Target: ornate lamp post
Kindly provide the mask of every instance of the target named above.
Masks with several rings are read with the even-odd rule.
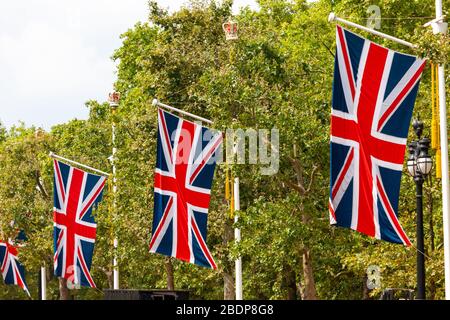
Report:
[[[408,145],[409,155],[407,162],[408,173],[413,177],[416,185],[416,225],[417,259],[417,299],[425,299],[425,268],[424,245],[423,218],[423,183],[426,177],[430,172],[432,168],[432,160],[428,152],[430,144],[430,140],[427,138],[421,138],[423,127],[423,122],[414,119],[413,126],[414,130],[418,138],[418,141],[413,141]]]
[[[119,105],[120,95],[117,91],[109,94],[108,101],[110,105],[113,117],[112,128],[112,144],[113,146],[112,151],[112,155],[110,159],[112,164],[113,178],[113,216],[116,212],[116,194],[117,190],[116,181],[116,166],[115,164],[117,148],[116,149],[115,138],[116,134],[115,129],[115,121],[114,116],[117,109]],[[116,253],[118,245],[118,240],[115,235],[113,244],[114,246],[113,271],[113,287],[115,290],[119,289],[119,273],[117,259],[117,253]]]

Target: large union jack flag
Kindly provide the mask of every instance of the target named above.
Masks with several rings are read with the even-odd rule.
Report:
[[[218,132],[213,132],[207,128],[195,123],[184,120],[159,108],[158,114],[157,157],[154,181],[154,214],[150,252],[176,257],[184,261],[211,268],[216,269],[216,264],[206,244],[207,228],[207,216],[210,199],[210,193],[216,162],[216,153],[222,141],[222,134]]]
[[[0,240],[0,265],[1,271],[5,284],[10,285],[16,285],[20,287],[30,296],[31,296],[28,289],[25,278],[25,269],[18,260],[18,251],[15,246],[8,242],[4,242]]]
[[[101,200],[106,178],[101,176],[85,172],[79,169],[56,160],[54,160],[54,271],[55,275],[69,280],[72,284],[92,287],[96,287],[90,273],[96,235],[96,223],[92,211],[93,207],[97,205]]]
[[[399,53],[380,46],[338,26],[336,30],[336,49],[332,104],[330,153],[331,157],[331,169],[329,209],[331,223],[343,227],[347,227],[373,237],[395,243],[410,245],[410,241],[398,221],[398,203],[401,175],[406,145],[406,139],[421,75],[426,62],[413,56]]]

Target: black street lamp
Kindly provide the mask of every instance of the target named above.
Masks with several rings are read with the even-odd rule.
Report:
[[[421,137],[423,129],[423,122],[414,119],[413,128],[418,138],[418,141],[413,141],[408,145],[409,155],[407,162],[408,173],[413,177],[416,184],[416,225],[417,259],[417,299],[425,299],[425,267],[424,244],[423,219],[423,182],[431,170],[432,166],[432,160],[428,152],[430,144],[430,139]]]

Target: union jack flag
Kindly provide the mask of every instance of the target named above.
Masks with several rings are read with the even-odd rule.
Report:
[[[18,260],[18,251],[16,247],[10,243],[6,242],[0,241],[0,263],[1,271],[5,284],[10,285],[16,285],[20,287],[31,297],[26,283],[25,276],[25,269]]]
[[[222,142],[222,134],[218,132],[213,132],[207,128],[195,123],[187,121],[160,109],[158,115],[157,155],[154,183],[154,214],[150,252],[171,256],[184,261],[211,268],[216,269],[216,264],[206,244],[207,228],[207,216],[210,199],[210,192],[216,163],[215,158],[216,152]]]
[[[375,238],[406,245],[411,245],[397,218],[400,183],[406,145],[406,139],[421,75],[426,61],[382,47],[338,26],[336,30],[336,49],[332,104],[330,153],[331,161],[330,197],[329,201],[330,223],[343,227],[347,227]]]
[[[91,276],[90,272],[96,236],[96,229],[97,225],[92,212],[93,207],[97,205],[101,200],[106,178],[101,176],[85,172],[79,169],[56,160],[54,160],[54,275],[67,279],[73,284],[91,287],[95,287],[95,284]]]

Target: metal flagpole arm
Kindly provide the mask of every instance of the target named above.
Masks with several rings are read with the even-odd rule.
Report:
[[[402,44],[411,48],[417,48],[417,45],[411,43],[406,41],[386,34],[375,30],[355,23],[338,17],[334,12],[331,12],[328,17],[328,22],[331,22],[336,21],[356,28],[365,31],[379,36],[386,39]]]
[[[162,103],[157,99],[155,99],[157,98],[153,99],[152,104],[153,106],[157,106],[168,109],[169,110],[177,112],[207,123],[212,124],[214,123],[212,121],[207,119],[193,114],[179,109]]]
[[[104,176],[109,177],[110,175],[110,174],[105,172],[86,165],[80,163],[70,159],[57,155],[51,151],[50,150],[49,156],[52,158],[61,160],[80,167],[96,172]]]
[[[445,19],[446,15],[441,15],[441,16],[434,19],[424,24],[423,27],[426,27],[430,26],[432,27],[434,32],[437,33],[446,33],[446,31],[447,27],[445,22],[444,21],[444,17]]]

